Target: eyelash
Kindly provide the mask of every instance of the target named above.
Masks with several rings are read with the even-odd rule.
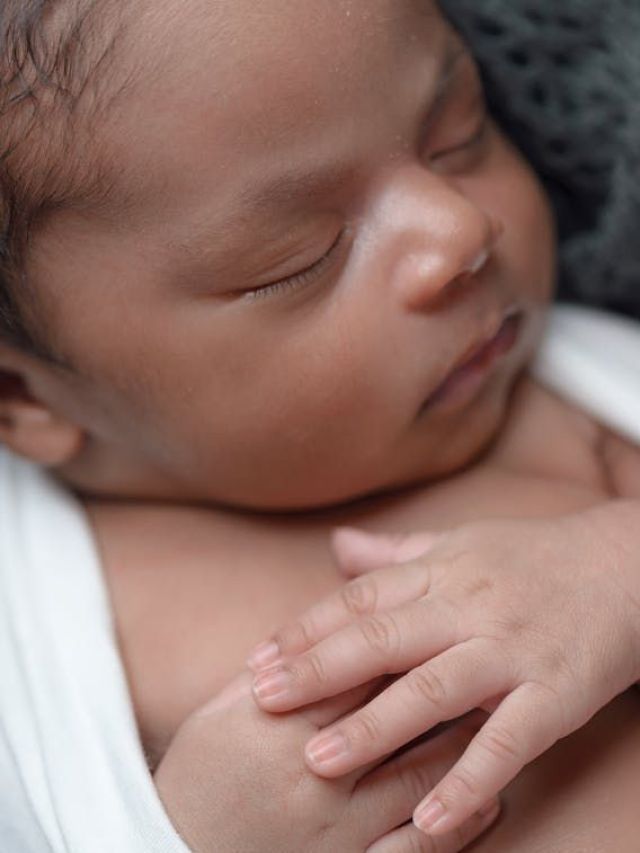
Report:
[[[253,301],[295,290],[308,284],[317,278],[331,264],[338,249],[342,245],[348,229],[343,228],[338,235],[334,242],[324,255],[303,270],[297,273],[280,280],[245,292],[245,298]]]

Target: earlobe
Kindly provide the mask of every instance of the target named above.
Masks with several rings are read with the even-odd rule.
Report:
[[[55,415],[45,406],[31,400],[15,398],[0,399],[0,442],[16,453],[46,467],[58,467],[69,463],[81,450],[84,438],[82,430],[70,422]]]
[[[56,389],[47,367],[33,358],[0,342],[0,442],[16,453],[42,466],[54,468],[67,465],[82,451],[85,441],[85,432],[80,427],[50,406],[48,401],[57,398]]]

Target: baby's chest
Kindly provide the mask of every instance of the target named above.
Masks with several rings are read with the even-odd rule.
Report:
[[[113,599],[120,645],[143,742],[150,753],[159,757],[183,720],[243,669],[248,651],[276,628],[293,618],[314,602],[339,588],[344,583],[329,558],[328,550],[311,537],[307,547],[293,548],[286,541],[265,543],[246,535],[234,552],[213,543],[199,559],[168,550],[156,560],[152,571],[133,560],[109,566],[109,582]],[[549,515],[551,504],[557,512],[593,504],[593,497],[571,490],[563,494],[556,484],[552,492],[539,482],[529,484],[524,495],[506,477],[501,484],[472,482],[455,518],[451,516],[456,497],[449,492],[436,506],[425,506],[422,514],[416,502],[405,514],[396,509],[386,518],[381,514],[367,526],[392,531],[416,528],[441,528],[489,514],[489,498],[500,486],[502,497],[493,503],[497,515],[515,515],[514,507],[519,501],[526,515]]]
[[[116,507],[104,507],[93,514],[112,603],[119,643],[143,744],[151,756],[160,757],[179,725],[191,712],[211,698],[244,668],[247,652],[282,623],[337,588],[342,581],[330,560],[326,539],[310,531],[269,531],[259,524],[239,523],[217,513],[151,508],[125,512]]]
[[[213,695],[243,668],[248,650],[278,627],[324,596],[339,588],[343,582],[333,563],[328,546],[330,531],[339,524],[352,524],[387,532],[448,528],[487,517],[530,517],[556,515],[588,507],[604,497],[598,482],[598,466],[588,445],[588,433],[566,423],[566,414],[544,396],[527,407],[531,418],[515,419],[507,425],[503,439],[482,464],[441,483],[308,520],[293,519],[263,520],[216,512],[173,508],[132,508],[100,507],[92,509],[114,607],[121,648],[143,740],[152,753],[160,755],[184,717]]]

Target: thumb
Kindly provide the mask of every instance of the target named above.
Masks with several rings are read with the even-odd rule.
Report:
[[[341,573],[348,577],[355,577],[383,567],[412,560],[424,554],[432,548],[441,534],[425,532],[410,534],[376,534],[353,528],[341,527],[332,532],[331,541],[332,550]]]

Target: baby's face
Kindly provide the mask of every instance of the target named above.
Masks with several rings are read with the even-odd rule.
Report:
[[[534,349],[552,287],[554,256],[551,217],[541,190],[521,158],[487,118],[477,72],[468,53],[429,0],[295,0],[186,1],[174,12],[171,3],[142,5],[128,34],[139,83],[119,97],[95,141],[96,151],[116,164],[115,196],[128,201],[118,209],[60,214],[37,244],[32,267],[51,293],[50,324],[60,348],[79,369],[59,405],[88,431],[85,449],[65,474],[96,492],[201,499],[263,509],[310,508],[422,481],[455,470],[474,457],[499,428],[514,379]]]

